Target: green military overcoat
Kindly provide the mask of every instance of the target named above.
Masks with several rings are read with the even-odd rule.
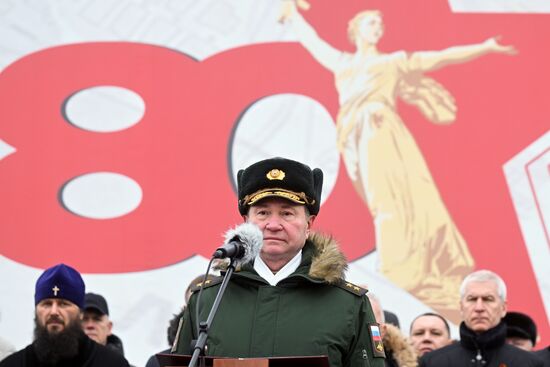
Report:
[[[303,249],[301,264],[295,272],[274,286],[270,285],[255,272],[251,264],[246,264],[233,274],[208,334],[206,356],[239,357],[307,356],[328,355],[331,367],[350,366],[384,366],[384,352],[380,343],[374,341],[371,329],[377,325],[365,290],[343,280],[347,264],[346,259],[332,239],[314,233],[307,241]],[[197,338],[196,322],[197,292],[194,292],[186,309],[174,348],[175,352],[181,354],[192,354],[191,341]],[[206,320],[220,285],[219,280],[204,284],[200,302],[200,321]]]

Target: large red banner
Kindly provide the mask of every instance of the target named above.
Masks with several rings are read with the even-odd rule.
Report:
[[[253,44],[227,50],[199,61],[174,49],[143,43],[122,41],[61,44],[24,55],[3,69],[0,75],[0,138],[16,150],[0,160],[0,254],[16,262],[41,269],[61,261],[70,263],[84,273],[126,273],[160,268],[186,260],[196,254],[209,257],[222,229],[239,222],[235,195],[234,172],[231,155],[237,128],[247,110],[266,97],[284,94],[305,95],[325,108],[336,123],[340,109],[341,90],[336,89],[334,76],[297,42]],[[489,268],[502,276],[508,285],[509,309],[526,311],[535,318],[544,344],[550,336],[541,288],[509,184],[503,166],[538,140],[536,157],[524,165],[537,210],[542,240],[537,240],[538,256],[548,258],[548,202],[544,201],[549,181],[548,159],[550,115],[548,100],[550,54],[545,44],[550,31],[548,14],[453,13],[445,1],[418,2],[350,1],[343,4],[314,1],[310,10],[301,12],[320,37],[337,50],[353,53],[354,48],[347,38],[347,22],[367,6],[383,12],[384,34],[378,48],[385,52],[442,50],[461,45],[482,45],[487,39],[515,48],[517,54],[487,53],[428,73],[451,94],[457,109],[453,124],[432,124],[418,108],[399,99],[395,109],[418,146],[453,224],[459,230],[471,259],[470,269]],[[382,253],[372,206],[341,159],[333,188],[325,199],[316,227],[335,236],[352,262],[376,250]],[[126,215],[96,220],[71,211],[63,200],[63,191],[73,179],[95,172],[114,172],[137,181],[143,194],[138,206]],[[67,118],[66,105],[81,91],[100,86],[114,86],[129,89],[141,97],[145,105],[144,115],[134,126],[105,134],[79,128]],[[533,176],[529,170],[536,161],[544,173]],[[390,256],[399,256],[399,246],[392,246]],[[374,158],[384,164],[384,155]]]

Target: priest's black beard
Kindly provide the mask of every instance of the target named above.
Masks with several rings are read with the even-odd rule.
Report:
[[[34,341],[33,344],[35,352],[40,364],[45,365],[55,365],[61,361],[70,359],[78,355],[79,349],[79,342],[84,335],[80,319],[78,318],[70,322],[62,331],[55,333],[49,333],[46,327],[39,324],[35,317]]]

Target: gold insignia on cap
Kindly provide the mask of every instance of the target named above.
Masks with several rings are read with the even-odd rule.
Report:
[[[60,290],[61,289],[56,286],[58,285],[54,285],[54,287],[52,289],[53,293],[54,291],[54,296],[57,296],[57,294]]]
[[[285,172],[279,169],[271,169],[266,175],[267,179],[272,180],[283,180],[285,177]]]

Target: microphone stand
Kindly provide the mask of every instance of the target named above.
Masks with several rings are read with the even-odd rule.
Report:
[[[209,329],[212,323],[222,298],[231,277],[235,269],[234,258],[232,258],[226,272],[211,309],[209,314],[207,320],[199,323],[199,335],[196,342],[191,360],[190,361],[188,367],[195,367],[197,363],[199,356],[204,354],[204,347],[205,347]]]

